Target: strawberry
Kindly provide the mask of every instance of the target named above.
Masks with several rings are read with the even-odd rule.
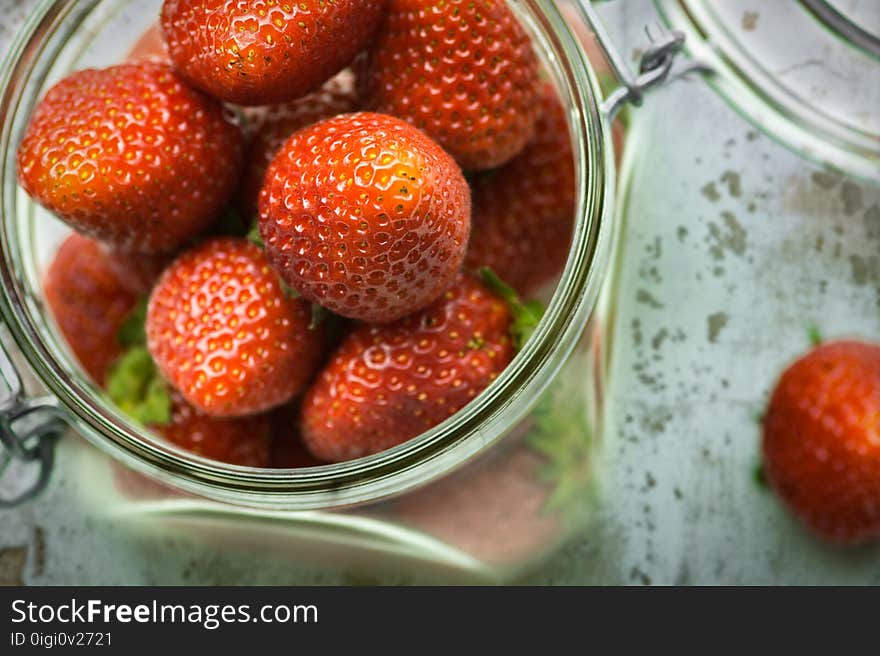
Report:
[[[146,323],[147,345],[162,375],[198,410],[212,416],[239,416],[259,413],[287,402],[301,391],[319,363],[323,338],[322,329],[310,329],[311,308],[305,300],[288,298],[279,280],[260,249],[244,239],[218,238],[203,243],[184,253],[163,273],[150,296]]]
[[[427,306],[449,286],[463,260],[470,228],[470,192],[458,166],[440,147],[411,125],[390,116],[356,112],[329,119],[297,132],[283,147],[268,169],[259,203],[259,228],[269,257],[287,283],[307,298],[342,316],[373,322],[393,321]]]
[[[554,88],[548,82],[545,86],[535,135],[523,151],[501,169],[475,175],[471,180],[473,205],[472,232],[466,262],[471,269],[488,266],[521,294],[529,294],[556,276],[564,266],[572,238],[575,210],[575,174],[573,154],[565,111]]]
[[[361,325],[347,336],[304,397],[302,408],[301,429],[306,446],[316,458],[333,462],[357,458],[382,451],[418,435],[446,419],[468,403],[497,377],[513,357],[515,346],[512,336],[513,312],[505,300],[471,275],[459,274],[453,286],[429,308],[391,324]],[[516,305],[518,320],[527,310]]]
[[[148,61],[159,63],[168,64],[172,63],[161,31],[161,27],[158,22],[149,27],[140,37],[130,51],[126,59],[131,62]]]
[[[819,536],[838,543],[857,543],[880,538],[880,346],[852,341],[841,341],[821,345],[789,367],[782,375],[772,395],[764,421],[763,448],[765,478],[794,512]]]
[[[540,68],[529,38],[504,0],[431,0],[390,0],[388,15],[359,69],[358,82],[366,108],[401,117],[423,130],[444,148],[467,170],[489,169],[502,165],[516,155],[532,136],[540,102]]]
[[[270,418],[267,413],[245,417],[220,418],[208,416],[187,402],[179,392],[171,389],[161,377],[146,345],[145,311],[133,312],[120,331],[120,338],[128,347],[109,368],[106,380],[107,395],[123,412],[136,422],[149,428],[177,446],[207,458],[232,464],[255,467],[268,467],[270,452]]]
[[[19,179],[25,191],[80,232],[126,250],[144,252],[171,252],[207,228],[223,207],[237,183],[241,162],[242,140],[239,128],[228,120],[220,103],[188,88],[169,67],[151,62],[76,72],[54,86],[37,107],[18,150]]]
[[[172,407],[168,423],[150,425],[152,429],[177,446],[207,458],[236,465],[255,467],[268,467],[270,463],[271,435],[270,417],[266,413],[247,417],[220,418],[208,416],[185,401],[179,393],[175,392],[171,394]]]
[[[45,296],[60,331],[87,373],[97,384],[103,384],[109,367],[122,353],[123,347],[116,336],[137,304],[137,296],[121,282],[99,242],[73,233],[62,243],[46,273],[44,281]]]
[[[274,410],[270,415],[272,438],[270,451],[269,466],[273,468],[286,469],[319,466],[323,463],[310,454],[303,443],[299,430],[299,403],[289,403]]]
[[[288,3],[275,0],[165,0],[162,8],[161,23],[171,57],[179,70],[197,86],[223,100],[244,105],[254,105],[287,102],[314,90],[347,65],[368,44],[381,19],[386,0],[303,0]]]
[[[239,209],[244,216],[252,217],[256,214],[258,198],[267,169],[285,141],[297,131],[334,115],[355,111],[357,103],[353,77],[349,70],[345,70],[324,84],[319,90],[285,104],[273,105],[249,111],[249,126],[252,136],[246,161],[244,178],[239,189]]]

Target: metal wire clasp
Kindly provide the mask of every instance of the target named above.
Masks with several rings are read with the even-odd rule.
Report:
[[[50,397],[26,398],[20,377],[4,346],[0,341],[0,376],[7,389],[0,392],[0,463],[0,509],[17,506],[33,498],[46,487],[54,462],[54,448],[56,440],[63,433],[64,427],[56,399]],[[37,469],[35,476],[22,487],[16,479],[14,487],[19,488],[10,494],[2,492],[13,477],[11,464],[16,461],[35,464]]]
[[[624,57],[614,43],[590,0],[577,0],[576,5],[594,33],[597,41],[605,56],[613,73],[621,86],[609,93],[603,102],[601,108],[608,116],[613,118],[626,102],[637,106],[641,105],[645,92],[669,79],[677,55],[684,45],[685,35],[680,31],[667,29],[657,23],[653,30],[645,28],[651,44],[641,56],[638,75],[634,75],[630,70]],[[692,71],[712,72],[710,68],[703,63],[693,60],[687,60],[683,68],[676,73],[676,77]]]

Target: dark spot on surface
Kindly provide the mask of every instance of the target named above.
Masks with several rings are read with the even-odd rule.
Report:
[[[867,239],[880,239],[880,206],[877,205],[873,205],[864,212],[864,222]]]
[[[650,307],[656,309],[660,309],[665,306],[657,300],[651,293],[644,289],[640,289],[637,291],[636,298],[637,302],[648,305]]]
[[[45,572],[46,556],[46,542],[44,529],[39,526],[35,526],[33,536],[33,576],[40,576]]]
[[[651,345],[654,350],[659,350],[669,334],[667,329],[663,328],[655,335],[652,339]]]
[[[633,342],[636,347],[640,346],[642,342],[642,338],[641,325],[640,320],[636,318],[637,319],[633,319],[632,324],[631,323],[633,338]]]
[[[720,199],[720,195],[714,182],[710,182],[705,185],[701,188],[701,194],[711,202],[716,202]]]
[[[845,181],[841,188],[841,197],[844,207],[844,212],[847,216],[851,216],[862,209],[863,205],[861,188],[849,181]]]
[[[707,316],[707,335],[709,343],[716,343],[722,329],[727,325],[729,318],[727,314],[723,312],[718,312]]]
[[[859,286],[866,285],[869,281],[880,282],[880,258],[877,256],[862,257],[858,255],[851,255],[850,260],[852,271],[852,279],[853,283]]]
[[[633,567],[630,573],[630,579],[641,582],[644,585],[652,585],[652,580],[647,574],[643,572],[637,567]]]
[[[27,560],[27,547],[23,546],[13,546],[0,549],[0,586],[24,586],[24,571]]]
[[[840,181],[842,177],[840,173],[831,169],[827,169],[823,171],[817,171],[811,174],[811,180],[818,186],[824,189],[829,189],[833,187]]]
[[[657,434],[665,432],[667,423],[673,419],[672,414],[668,411],[662,408],[651,411],[647,411],[640,419],[640,425],[641,429],[652,434]]]
[[[747,245],[747,233],[745,229],[731,212],[726,211],[721,214],[725,230],[715,223],[709,223],[709,238],[712,243],[709,252],[715,260],[724,260],[725,252],[729,251],[738,256],[742,256],[745,252]]]
[[[742,16],[741,23],[743,30],[748,31],[752,31],[756,29],[759,16],[759,12],[745,11]]]
[[[741,180],[740,176],[737,172],[730,170],[723,172],[720,180],[727,185],[729,194],[736,198],[740,197],[742,193]]]

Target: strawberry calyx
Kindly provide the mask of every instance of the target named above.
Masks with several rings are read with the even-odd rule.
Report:
[[[254,221],[250,229],[246,235],[246,239],[261,249],[265,249],[265,245],[262,238],[259,228],[258,222]]]
[[[117,337],[126,350],[110,367],[106,380],[106,392],[111,401],[132,419],[143,425],[162,425],[170,423],[172,405],[168,386],[159,373],[146,345],[145,323],[147,299],[143,297],[132,311],[120,329]]]
[[[246,235],[250,240],[249,224],[241,214],[233,208],[227,207],[220,215],[213,227],[212,234],[218,236],[242,236]]]
[[[260,233],[258,221],[254,221],[246,235],[245,238],[260,249],[265,251],[265,244]],[[301,297],[299,292],[290,286],[278,275],[279,283],[286,297],[293,299]],[[317,312],[315,308],[315,304],[312,304],[312,322],[309,327],[315,327],[320,324],[315,322]]]
[[[161,378],[146,346],[141,345],[131,347],[112,365],[107,378],[106,390],[109,397],[124,413],[134,420],[144,425],[158,425],[170,423],[171,417],[171,401],[166,382]]]
[[[317,330],[332,314],[330,311],[316,303],[311,303],[310,311],[311,311],[309,326],[308,325],[309,330]]]
[[[520,350],[535,331],[544,313],[544,306],[538,301],[523,302],[513,288],[508,285],[489,267],[482,267],[479,271],[481,278],[488,288],[506,302],[510,310],[512,317],[510,329],[510,334],[516,349]]]
[[[127,348],[134,346],[146,344],[145,324],[147,309],[147,297],[142,297],[131,311],[125,321],[121,326],[117,335],[117,339],[122,346]]]

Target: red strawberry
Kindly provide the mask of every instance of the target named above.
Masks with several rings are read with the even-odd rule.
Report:
[[[167,64],[171,64],[171,62],[159,23],[157,22],[144,32],[129,52],[126,59],[131,62],[148,61]]]
[[[420,0],[390,0],[388,15],[359,72],[358,81],[367,108],[403,118],[422,129],[450,153],[464,169],[486,169],[500,166],[517,154],[532,136],[540,102],[540,78],[539,63],[528,37],[504,0],[448,0],[427,2]]]
[[[146,326],[148,347],[161,373],[199,410],[213,416],[240,416],[258,413],[285,403],[299,393],[318,365],[323,338],[322,329],[309,329],[311,308],[305,300],[288,298],[260,248],[242,239],[222,238],[208,241],[184,253],[165,271],[153,290],[148,307]]]
[[[796,362],[784,372],[773,393],[764,422],[763,448],[765,477],[795,513],[819,536],[840,543],[856,543],[880,538],[880,346],[851,341],[823,344]]]
[[[565,111],[554,88],[546,84],[535,135],[523,151],[503,168],[475,176],[472,180],[473,213],[471,238],[466,263],[475,269],[486,265],[523,295],[529,294],[555,277],[564,267],[572,236],[575,211],[575,174],[573,154]]]
[[[208,458],[234,464],[257,467],[268,467],[270,448],[270,419],[267,413],[245,417],[220,418],[208,416],[188,403],[179,392],[172,390],[159,374],[149,352],[143,343],[143,317],[139,317],[140,324],[127,349],[112,365],[106,379],[106,391],[109,398],[134,421],[149,428],[178,446]]]
[[[248,112],[250,116],[249,127],[252,137],[246,162],[245,174],[239,190],[239,208],[244,217],[253,217],[257,211],[257,202],[267,169],[285,141],[297,131],[334,115],[355,111],[357,103],[353,77],[350,71],[346,70],[324,84],[319,90],[286,104],[274,105]]]
[[[427,306],[449,286],[463,260],[470,227],[470,192],[458,166],[441,148],[416,129],[395,117],[357,112],[328,119],[298,132],[287,142],[269,168],[260,198],[260,230],[269,258],[287,282],[305,297],[345,317],[376,322],[393,321]]]
[[[506,302],[470,275],[459,274],[453,286],[429,308],[391,324],[358,326],[343,342],[303,399],[301,423],[303,438],[312,455],[327,461],[341,461],[361,457],[387,449],[418,435],[446,419],[465,405],[486,387],[509,363],[514,353],[512,338],[512,313]]]
[[[36,109],[18,151],[19,180],[27,192],[82,233],[124,249],[145,252],[170,252],[208,227],[229,198],[237,182],[241,163],[242,139],[239,129],[228,120],[220,103],[188,88],[168,66],[151,63],[121,65],[102,70],[86,70],[74,73],[53,87]]]
[[[187,403],[179,393],[174,392],[171,396],[172,404],[170,422],[162,425],[151,425],[152,429],[174,444],[199,455],[222,462],[251,467],[268,467],[270,463],[271,433],[269,416],[265,414],[236,418],[220,418],[208,416]]]
[[[103,384],[109,367],[122,353],[123,347],[117,337],[121,328],[137,303],[137,296],[120,281],[99,243],[74,233],[63,242],[48,269],[44,282],[46,299],[60,330],[75,355],[91,378],[99,384]]]
[[[368,43],[380,21],[386,0],[304,0],[289,3],[270,0],[165,0],[162,10],[161,21],[171,57],[179,70],[201,88],[224,100],[245,105],[255,105],[286,102],[314,90],[347,65]]]
[[[282,469],[290,469],[317,466],[324,464],[310,454],[303,443],[299,429],[299,403],[289,403],[274,410],[270,416],[272,432],[272,440],[270,452],[270,467]]]

